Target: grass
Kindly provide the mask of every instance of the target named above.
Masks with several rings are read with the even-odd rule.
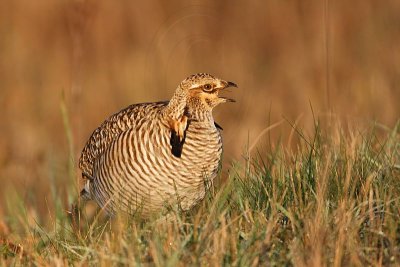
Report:
[[[10,233],[0,241],[0,262],[2,266],[31,264],[42,266],[82,265],[99,266],[188,266],[333,266],[400,265],[400,124],[391,130],[375,125],[365,132],[350,131],[346,133],[339,128],[324,131],[316,124],[315,131],[310,137],[296,129],[301,140],[295,149],[291,150],[279,143],[267,149],[265,153],[257,153],[233,164],[227,177],[220,177],[203,202],[192,211],[184,213],[173,207],[167,222],[164,218],[145,221],[136,218],[122,217],[109,220],[88,211],[82,213],[79,225],[72,223],[65,210],[68,205],[60,200],[58,188],[52,187],[55,210],[52,214],[51,227],[46,227],[40,222],[32,222],[22,200],[17,196],[9,200],[9,215],[5,220]],[[71,200],[77,191],[71,189],[69,193]]]
[[[158,1],[112,3],[108,1],[43,1],[9,1],[0,11],[2,39],[0,53],[0,101],[2,108],[2,125],[0,129],[0,266],[25,265],[53,266],[72,265],[143,265],[148,266],[225,265],[248,266],[290,265],[335,266],[400,265],[400,204],[400,125],[388,129],[377,124],[364,131],[315,126],[314,133],[306,134],[313,125],[307,111],[309,98],[318,114],[334,111],[342,118],[358,120],[375,120],[392,125],[398,118],[400,52],[396,49],[400,40],[399,0],[373,1],[259,1],[254,6],[243,0],[224,5],[224,12],[220,12],[223,2],[211,1],[181,4]],[[238,83],[241,89],[233,92],[241,104],[220,110],[219,119],[226,125],[224,134],[226,154],[238,156],[250,133],[260,133],[255,143],[277,125],[263,129],[262,121],[279,121],[283,113],[287,121],[297,118],[288,145],[300,139],[294,150],[284,143],[270,142],[266,149],[258,151],[251,145],[248,152],[216,180],[216,185],[203,202],[188,214],[173,207],[169,222],[151,220],[144,222],[136,218],[119,218],[109,221],[89,208],[82,213],[79,226],[73,223],[67,213],[79,192],[79,177],[74,156],[89,133],[108,114],[129,103],[169,99],[178,82],[188,75],[205,70]],[[61,120],[58,108],[60,87],[67,89],[61,104]],[[287,123],[280,130],[283,137],[291,129]],[[304,132],[295,126],[303,123]],[[279,138],[271,133],[271,140]]]

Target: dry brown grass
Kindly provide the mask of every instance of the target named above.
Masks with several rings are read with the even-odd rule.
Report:
[[[55,187],[55,180],[50,183],[54,191],[49,201],[55,205],[55,211],[49,211],[49,226],[37,212],[39,207],[25,202],[21,196],[8,199],[10,207],[2,225],[4,229],[0,243],[1,262],[5,265],[13,264],[60,265],[93,265],[208,266],[281,266],[285,265],[306,266],[376,266],[400,264],[400,157],[399,148],[400,144],[399,125],[392,131],[373,128],[346,138],[341,130],[337,136],[321,130],[316,123],[314,135],[306,137],[298,127],[299,134],[303,138],[296,151],[287,151],[284,145],[279,145],[273,150],[245,160],[244,164],[237,162],[231,169],[227,180],[218,179],[215,187],[198,207],[187,213],[182,213],[175,207],[171,207],[170,216],[142,221],[138,218],[122,217],[110,220],[88,210],[81,213],[80,222],[76,216],[71,221],[65,210],[66,203],[59,196],[65,189]],[[66,190],[71,197],[75,192]]]
[[[78,191],[80,181],[75,161],[89,134],[104,118],[131,103],[169,99],[178,83],[189,74],[205,71],[238,83],[240,88],[231,93],[238,103],[217,108],[215,116],[224,128],[225,159],[222,180],[227,179],[230,163],[241,161],[247,147],[252,146],[252,152],[268,155],[282,144],[285,154],[299,155],[298,147],[304,140],[294,125],[301,125],[303,135],[313,136],[316,117],[324,133],[333,139],[342,136],[355,141],[348,143],[346,161],[351,169],[357,146],[367,143],[354,137],[376,122],[379,127],[393,129],[399,119],[400,35],[400,2],[396,0],[378,2],[373,0],[337,1],[191,1],[183,3],[176,1],[121,1],[68,0],[10,1],[0,0],[0,101],[2,117],[0,127],[0,235],[14,235],[15,239],[24,240],[35,250],[35,238],[18,238],[39,225],[48,230],[55,226],[55,212],[66,208]],[[359,254],[348,254],[352,247],[359,248],[359,244],[351,238],[355,233],[347,230],[355,225],[354,211],[355,199],[350,198],[339,201],[332,218],[331,213],[310,218],[307,209],[301,209],[305,222],[302,228],[308,235],[301,235],[295,230],[285,251],[296,251],[289,255],[297,263],[309,264],[306,251],[311,251],[315,242],[331,244],[328,255],[323,250],[315,250],[314,264],[334,259],[330,264],[338,265],[343,257],[356,264]],[[238,214],[228,219],[218,212],[218,219],[225,228],[205,227],[213,236],[217,251],[230,250],[237,259],[240,252],[237,229],[252,226]],[[276,225],[264,218],[262,225],[269,229],[256,248],[262,251],[275,251],[267,244],[276,237]],[[329,186],[323,181],[314,193],[322,196],[314,208],[323,210]],[[368,190],[363,193],[365,204],[388,200],[381,194],[375,195],[376,187],[371,194]],[[328,165],[320,169],[323,178],[334,158],[333,152],[320,160]],[[66,260],[60,253],[39,260],[57,262]],[[253,147],[257,138],[264,130],[283,119],[284,123],[266,132]],[[368,174],[365,187],[371,186],[379,167]],[[349,175],[343,187],[356,183],[349,170],[342,170]],[[247,263],[256,265],[265,259],[254,256]],[[242,208],[261,221],[250,205]],[[308,205],[295,196],[296,205]],[[390,130],[378,130],[377,135],[383,136]],[[210,261],[220,258],[220,254],[207,257]],[[145,243],[150,250],[159,245]],[[292,165],[289,172],[295,172],[297,167]],[[337,121],[342,127],[332,127]],[[333,240],[329,234],[336,230]],[[160,254],[159,262],[166,259]],[[345,149],[339,145],[335,149]]]

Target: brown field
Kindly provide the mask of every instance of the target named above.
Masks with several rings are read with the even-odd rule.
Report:
[[[29,219],[28,226],[37,224],[50,229],[55,208],[54,193],[66,209],[79,190],[79,173],[76,164],[80,152],[88,136],[106,117],[130,104],[169,99],[180,81],[192,73],[207,72],[237,83],[240,87],[228,93],[238,102],[218,107],[214,116],[224,129],[224,174],[228,171],[232,162],[242,162],[244,153],[249,147],[262,153],[274,150],[278,143],[288,151],[296,151],[302,139],[291,126],[297,124],[307,136],[312,136],[316,119],[328,134],[334,125],[340,125],[345,135],[356,135],[377,124],[380,129],[393,129],[400,118],[400,0],[310,1],[150,1],[60,0],[12,1],[0,0],[0,98],[1,112],[0,135],[0,237],[12,235],[14,231],[25,232],[11,223],[22,209]],[[266,131],[262,131],[275,123],[281,123]]]

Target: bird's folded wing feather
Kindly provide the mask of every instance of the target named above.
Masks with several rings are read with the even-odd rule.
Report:
[[[79,162],[79,167],[82,171],[83,177],[89,179],[93,179],[93,168],[95,160],[104,153],[104,152],[121,133],[126,131],[135,127],[136,121],[145,116],[150,118],[153,116],[169,103],[167,102],[147,103],[131,105],[108,118],[93,132],[82,151]]]

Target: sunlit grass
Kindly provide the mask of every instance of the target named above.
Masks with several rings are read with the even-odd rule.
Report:
[[[202,203],[192,211],[183,214],[174,206],[168,217],[145,221],[136,218],[120,217],[111,220],[83,210],[79,226],[72,222],[66,211],[70,204],[60,202],[56,187],[52,193],[55,210],[51,215],[51,227],[44,227],[41,222],[32,220],[34,207],[25,208],[26,204],[17,195],[9,199],[7,223],[9,230],[0,245],[1,261],[3,265],[34,263],[38,265],[72,264],[109,265],[148,265],[163,266],[210,265],[217,266],[298,265],[310,265],[314,266],[329,265],[342,266],[392,264],[400,264],[400,168],[400,140],[398,128],[383,132],[375,127],[366,132],[334,135],[317,127],[311,138],[304,137],[298,148],[290,152],[282,145],[277,145],[267,153],[244,157],[244,161],[233,164],[224,183],[221,176]],[[76,195],[75,189],[69,195]]]

